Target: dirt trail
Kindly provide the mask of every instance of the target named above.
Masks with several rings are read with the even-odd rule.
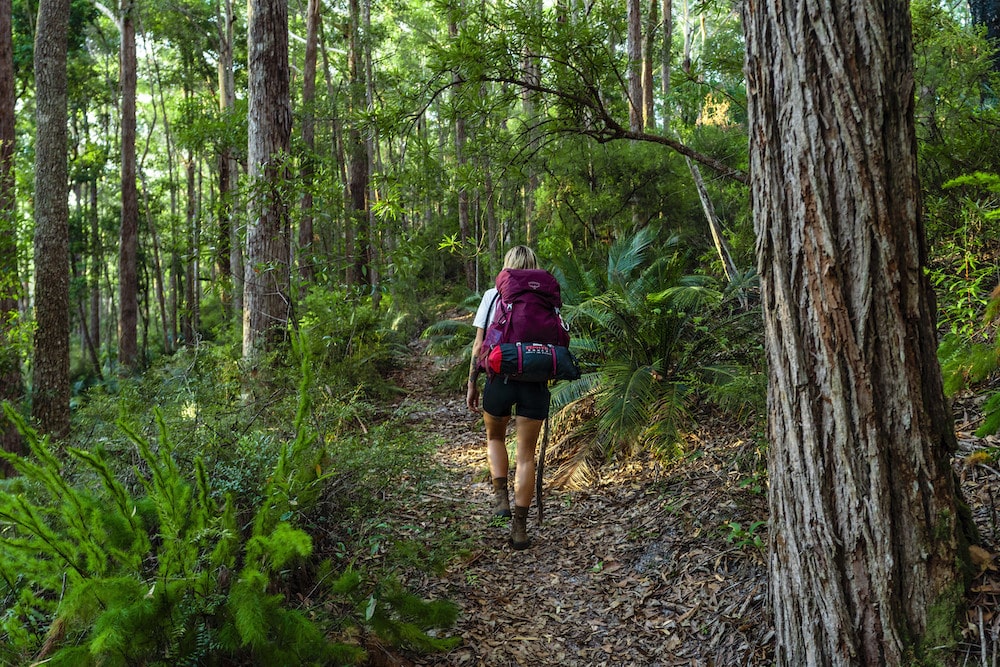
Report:
[[[686,435],[686,459],[665,467],[649,459],[602,468],[599,481],[586,490],[569,492],[545,487],[545,524],[538,527],[536,506],[528,517],[532,548],[516,553],[507,544],[509,526],[491,519],[491,495],[481,419],[467,410],[462,395],[430,396],[426,382],[442,362],[415,354],[420,368],[400,379],[407,396],[401,400],[416,433],[442,441],[435,456],[448,473],[426,493],[407,519],[418,523],[434,516],[421,537],[429,545],[452,534],[471,538],[472,551],[439,575],[426,574],[408,584],[427,598],[448,598],[462,608],[458,626],[449,634],[462,636],[462,645],[446,655],[391,657],[384,664],[436,666],[530,667],[673,666],[753,666],[773,664],[774,638],[767,598],[766,529],[753,523],[766,518],[766,500],[753,476],[756,454],[751,427],[701,416],[701,425]],[[957,472],[983,538],[987,558],[998,552],[1000,476],[992,465],[970,464],[982,450],[996,450],[1000,437],[974,438],[978,405],[956,404]],[[981,651],[989,656],[1000,643],[1000,573],[995,561],[985,561],[970,590],[968,622],[960,650],[971,664],[979,664]]]
[[[428,529],[433,533],[472,535],[473,551],[441,575],[428,574],[422,581],[408,582],[428,598],[449,598],[462,608],[456,632],[464,638],[462,645],[446,655],[410,657],[418,665],[553,666],[647,665],[770,665],[772,637],[766,609],[766,570],[761,550],[748,541],[726,540],[731,520],[746,526],[763,517],[763,495],[739,487],[747,474],[731,470],[733,460],[748,443],[741,436],[711,444],[691,436],[691,448],[702,454],[667,470],[649,461],[605,468],[598,484],[584,491],[566,492],[545,488],[545,524],[538,527],[536,506],[528,517],[532,548],[516,553],[507,544],[509,526],[490,519],[491,501],[481,419],[467,410],[462,396],[428,397],[426,384],[412,389],[402,404],[415,428],[443,441],[435,456],[449,474],[422,498],[423,508],[413,508],[415,515],[446,518]]]

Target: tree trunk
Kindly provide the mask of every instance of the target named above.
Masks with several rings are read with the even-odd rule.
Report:
[[[239,231],[239,217],[235,214],[239,175],[235,148],[226,141],[219,158],[219,253],[218,262],[221,274],[230,279],[229,296],[229,313],[242,314],[243,284],[243,266],[242,243]],[[234,21],[232,0],[221,0],[221,7],[218,12],[220,21],[219,34],[219,105],[224,116],[235,113],[235,81],[233,57]]]
[[[663,127],[664,134],[669,133],[670,118],[668,97],[670,92],[671,58],[673,32],[672,9],[672,0],[662,0],[662,16],[663,33],[661,53],[661,84]]]
[[[97,342],[98,331],[92,331],[88,323],[86,308],[86,293],[81,292],[76,298],[77,312],[79,319],[80,331],[84,352],[89,355],[93,368],[93,372],[96,377],[103,380],[103,375],[101,367]],[[71,251],[70,264],[72,280],[77,281],[80,277],[77,271],[78,259]],[[83,200],[81,193],[77,187],[78,202]]]
[[[184,252],[185,261],[184,268],[185,281],[183,297],[184,304],[181,314],[181,330],[184,343],[187,347],[195,343],[195,318],[197,309],[196,296],[198,288],[197,284],[198,228],[196,179],[196,160],[193,150],[189,149],[185,161],[186,183],[185,233],[184,238],[185,243]]]
[[[684,157],[695,184],[706,218],[715,247],[722,263],[727,280],[731,282],[737,277],[738,271],[734,261],[713,204],[710,198],[699,168],[690,158]]]
[[[650,0],[648,17],[646,22],[647,28],[643,43],[642,74],[643,111],[644,129],[651,130],[656,127],[655,110],[653,53],[656,45],[656,33],[659,26],[658,12],[660,0]]]
[[[641,11],[641,0],[627,0],[627,18],[628,90],[629,124],[631,132],[641,132],[643,127],[642,56]]]
[[[260,352],[271,349],[284,335],[289,316],[289,265],[290,248],[288,210],[284,192],[288,169],[285,161],[290,147],[291,121],[288,51],[288,25],[287,2],[282,0],[250,0],[248,16],[248,166],[251,193],[249,197],[244,298],[243,357],[254,361]]]
[[[169,354],[173,352],[172,341],[170,335],[168,312],[165,296],[164,279],[156,221],[151,212],[148,186],[143,175],[143,195],[145,206],[147,226],[150,234],[153,264],[153,277],[155,294],[161,317],[161,332],[163,339],[163,347],[164,353]]]
[[[366,197],[368,202],[366,208],[368,239],[368,284],[372,287],[370,291],[373,307],[378,309],[382,293],[379,288],[384,251],[382,242],[383,237],[376,218],[374,207],[379,201],[376,185],[380,164],[376,163],[379,140],[378,124],[371,124],[365,134],[365,150],[368,172]],[[362,41],[363,72],[365,95],[365,110],[370,113],[375,108],[374,91],[374,74],[372,62],[372,49],[371,0],[361,0],[361,14],[364,39]]]
[[[32,412],[42,431],[57,439],[68,437],[70,427],[69,330],[69,259],[67,133],[67,37],[70,8],[68,0],[40,0],[35,41],[34,64],[36,85],[35,205],[34,257],[35,271],[35,321]]]
[[[119,263],[119,318],[118,359],[122,372],[129,373],[136,371],[138,361],[137,338],[138,299],[137,270],[138,236],[138,199],[136,181],[136,98],[137,72],[135,27],[133,14],[135,7],[133,0],[122,0],[120,20],[121,42],[120,58],[121,84],[121,197]]]
[[[308,0],[306,23],[306,42],[303,72],[303,104],[302,138],[305,149],[300,172],[304,191],[301,202],[302,213],[298,233],[297,257],[298,271],[301,282],[300,293],[304,295],[306,288],[314,281],[313,216],[313,198],[312,189],[315,173],[315,116],[314,112],[317,66],[318,38],[320,18],[320,0]]]
[[[965,585],[956,565],[967,556],[960,505],[948,457],[955,447],[952,418],[942,391],[934,326],[935,303],[924,269],[926,252],[917,175],[909,4],[867,0],[849,3],[804,0],[794,4],[752,3],[744,4],[752,201],[756,228],[769,376],[770,492],[770,578],[780,665],[911,665],[931,656],[935,647],[949,645],[959,618]]]
[[[486,201],[486,245],[488,261],[488,272],[489,276],[495,276],[500,269],[499,254],[497,241],[498,237],[498,231],[495,196],[495,190],[491,168],[488,162],[484,167],[484,185]]]
[[[151,54],[149,58],[156,78],[156,85],[159,95],[160,107],[163,113],[163,120],[167,158],[167,168],[170,199],[170,238],[178,238],[178,233],[175,222],[177,218],[177,180],[175,170],[176,161],[174,155],[174,148],[169,111],[165,97],[165,89],[160,71],[158,60]],[[168,247],[165,251],[164,263],[169,263],[168,293],[167,304],[169,328],[169,343],[165,343],[165,349],[176,349],[177,329],[178,293],[180,286],[180,262],[175,247]]]
[[[21,285],[17,264],[15,212],[16,206],[14,159],[15,145],[15,108],[16,96],[12,42],[12,0],[0,0],[0,402],[9,401],[13,406],[22,402],[24,389],[21,374],[21,351],[10,336],[19,319],[19,304]],[[0,450],[18,453],[23,452],[23,444],[18,430],[0,413]],[[0,476],[10,474],[13,470],[5,462],[0,468]]]
[[[528,84],[522,92],[522,107],[526,125],[527,143],[529,154],[536,154],[540,144],[539,95],[537,91],[541,83],[542,74],[539,54],[529,45],[525,47],[523,58],[524,81]],[[534,246],[538,235],[535,200],[540,181],[536,161],[530,160],[526,165],[527,176],[523,190],[524,204],[524,242],[530,246]],[[529,5],[532,15],[537,22],[542,20],[542,3],[538,0],[533,0]]]
[[[337,172],[341,183],[348,183],[346,154],[343,136],[343,126],[337,111],[338,89],[334,86],[329,57],[322,34],[323,26],[321,22],[319,44],[323,62],[324,79],[332,108],[330,120],[332,158],[336,165]],[[345,222],[343,235],[337,233],[334,251],[339,257],[350,257],[349,247],[352,236],[350,225]],[[345,212],[350,209],[350,195],[349,188],[345,187],[343,191],[343,203]],[[349,279],[350,269],[345,272],[345,279]],[[343,251],[339,252],[341,248],[341,239],[343,243]]]
[[[349,177],[348,185],[350,200],[348,225],[352,233],[348,235],[348,241],[354,245],[349,260],[351,268],[349,280],[350,285],[370,284],[370,232],[368,220],[368,187],[369,177],[367,148],[361,132],[360,118],[365,107],[365,83],[363,79],[363,55],[360,26],[361,21],[359,0],[349,0],[349,53],[350,101],[353,118],[349,121],[348,140]]]
[[[90,235],[89,247],[91,254],[90,264],[87,278],[90,289],[90,326],[99,358],[102,343],[101,328],[102,323],[101,312],[101,271],[104,261],[103,239],[101,230],[98,203],[98,194],[99,174],[95,171],[88,183],[88,194],[89,202],[87,212],[89,217]]]

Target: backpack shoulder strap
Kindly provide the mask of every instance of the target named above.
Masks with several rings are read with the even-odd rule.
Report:
[[[496,318],[496,311],[498,302],[503,303],[498,289],[492,299],[489,306],[488,311],[488,315],[487,328],[491,325]]]

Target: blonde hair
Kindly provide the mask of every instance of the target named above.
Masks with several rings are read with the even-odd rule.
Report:
[[[539,269],[537,255],[528,247],[521,244],[510,249],[505,255],[504,260],[503,268],[508,269]]]

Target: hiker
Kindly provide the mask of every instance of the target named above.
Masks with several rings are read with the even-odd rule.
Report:
[[[482,392],[482,410],[487,436],[487,457],[496,500],[494,515],[498,517],[511,517],[511,546],[517,550],[525,549],[531,545],[526,531],[527,515],[532,501],[535,472],[535,451],[540,432],[549,410],[550,393],[546,382],[522,382],[499,376],[488,377]],[[473,323],[476,328],[467,392],[467,405],[472,412],[479,412],[480,396],[478,377],[481,372],[479,358],[486,330],[492,322],[496,308],[492,308],[498,293],[497,288],[491,288],[484,293]],[[512,406],[516,406],[516,460],[513,514],[509,503],[508,486],[508,456],[505,443],[506,428],[512,416]],[[520,245],[510,249],[504,257],[504,269],[538,269],[538,261],[534,252],[526,246]]]

